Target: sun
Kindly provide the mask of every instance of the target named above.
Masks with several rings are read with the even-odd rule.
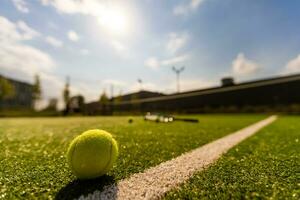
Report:
[[[113,34],[117,34],[122,35],[127,33],[128,31],[128,25],[129,25],[128,21],[128,16],[124,11],[117,9],[107,9],[109,10],[105,10],[98,18],[98,20],[101,26],[102,26],[108,31]]]

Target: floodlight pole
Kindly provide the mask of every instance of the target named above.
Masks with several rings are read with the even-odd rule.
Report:
[[[173,66],[172,69],[176,74],[177,88],[177,93],[181,92],[180,91],[180,73],[184,71],[185,67],[184,66],[180,68],[178,68],[178,69]]]

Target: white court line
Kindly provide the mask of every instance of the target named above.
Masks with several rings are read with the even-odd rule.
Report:
[[[231,148],[269,124],[276,120],[278,116],[271,116],[256,123],[224,137],[186,153],[178,157],[150,168],[141,173],[134,174],[128,178],[120,181],[116,184],[105,186],[103,191],[96,191],[86,196],[87,197],[82,196],[78,199],[94,199],[109,200],[113,199],[128,200],[151,199],[158,199],[164,196],[165,193],[185,182],[195,173],[204,169],[217,160],[223,154]]]

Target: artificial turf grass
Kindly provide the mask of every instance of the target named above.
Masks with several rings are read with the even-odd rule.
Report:
[[[172,191],[166,195],[165,199],[300,199],[300,136],[300,117],[287,117],[280,117],[278,121],[261,131],[232,149],[208,169],[197,174],[179,188]]]
[[[227,116],[217,115],[207,115],[203,116],[198,116],[200,120],[199,124],[179,122],[168,124],[158,124],[150,122],[145,122],[140,118],[133,118],[134,124],[127,123],[127,117],[58,118],[12,119],[0,119],[0,197],[7,199],[20,198],[37,198],[41,199],[52,198],[74,198],[80,195],[89,193],[96,189],[101,189],[104,185],[109,184],[129,176],[130,174],[143,171],[145,169],[177,156],[182,153],[216,139],[257,121],[264,116],[250,115]],[[88,129],[100,128],[111,132],[119,143],[120,155],[115,168],[106,176],[96,180],[81,182],[77,180],[71,173],[66,161],[65,155],[67,147],[70,141],[77,135]]]

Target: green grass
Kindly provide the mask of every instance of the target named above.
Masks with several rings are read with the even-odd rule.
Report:
[[[216,163],[205,171],[201,172],[196,175],[189,181],[177,190],[172,191],[167,195],[165,199],[300,199],[300,117],[282,117],[274,123],[232,149]]]
[[[151,122],[146,122],[141,118],[133,117],[134,122],[129,125],[127,117],[82,117],[60,118],[18,118],[0,119],[0,199],[28,198],[49,199],[53,199],[74,198],[101,188],[106,185],[127,177],[133,173],[140,172],[145,169],[177,156],[187,151],[214,140],[257,121],[265,117],[261,115],[204,115],[202,116],[195,116],[201,120],[199,124],[176,122],[169,124],[159,124]],[[119,146],[120,154],[116,165],[108,175],[91,181],[79,181],[72,174],[67,164],[65,155],[68,145],[73,138],[87,129],[93,129],[98,128],[111,132],[118,142]]]

